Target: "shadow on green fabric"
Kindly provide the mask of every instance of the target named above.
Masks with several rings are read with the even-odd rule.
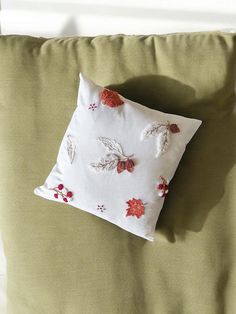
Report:
[[[235,107],[234,89],[235,83],[229,78],[227,83],[209,99],[197,99],[195,92],[193,88],[176,80],[166,76],[156,75],[147,75],[130,79],[119,85],[111,85],[109,88],[116,90],[125,97],[132,100],[140,103],[150,108],[174,114],[183,115],[187,117],[201,119],[203,124],[187,147],[185,152],[170,186],[170,192],[166,199],[156,227],[158,234],[165,237],[170,242],[176,242],[176,236],[184,239],[186,231],[200,232],[203,227],[209,213],[220,201],[224,194],[224,182],[227,175],[230,170],[236,162],[235,150],[236,118],[232,113]]]

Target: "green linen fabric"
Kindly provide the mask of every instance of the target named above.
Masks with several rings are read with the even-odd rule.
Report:
[[[112,36],[57,38],[48,39],[25,36],[0,36],[0,142],[1,146],[0,163],[0,227],[3,234],[5,252],[7,258],[8,294],[8,314],[231,314],[236,313],[236,165],[236,112],[235,105],[236,35],[217,32],[202,32],[165,35],[137,36],[118,35]],[[61,140],[76,104],[80,70],[99,85],[113,87],[126,97],[150,107],[169,113],[173,113],[203,120],[203,124],[188,146],[173,180],[156,229],[156,240],[152,243],[137,237],[105,221],[87,213],[65,205],[44,200],[33,194],[33,189],[44,181],[55,161]]]

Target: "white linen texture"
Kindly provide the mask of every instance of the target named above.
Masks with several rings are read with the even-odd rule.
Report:
[[[34,193],[46,199],[64,203],[75,207],[102,218],[133,234],[148,240],[153,241],[155,237],[155,231],[156,223],[163,205],[164,200],[169,191],[169,185],[187,145],[201,124],[200,120],[187,118],[177,115],[165,113],[151,109],[125,98],[114,91],[98,86],[81,74],[77,102],[77,106],[61,143],[56,163],[43,185],[35,189]]]

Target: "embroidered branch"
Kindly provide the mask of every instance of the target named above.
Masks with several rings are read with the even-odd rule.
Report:
[[[112,170],[116,168],[118,173],[120,173],[126,170],[129,172],[133,172],[134,168],[134,163],[132,159],[130,158],[134,155],[126,156],[124,153],[122,148],[120,144],[113,139],[111,139],[104,137],[98,137],[97,140],[105,147],[108,152],[108,153],[97,162],[94,162],[90,164],[90,168],[91,168],[96,171],[108,171]]]
[[[67,149],[68,155],[71,163],[72,165],[75,155],[76,146],[72,139],[70,135],[67,135]]]
[[[119,155],[124,156],[123,153],[123,151],[121,145],[114,140],[104,137],[98,137],[97,140],[101,142],[105,147],[108,151],[113,152]]]
[[[116,168],[119,158],[116,154],[107,154],[105,157],[101,158],[99,162],[95,162],[90,164],[90,165],[94,170],[99,171],[108,171],[113,169]]]
[[[144,130],[142,131],[141,136],[141,140],[143,140],[147,138],[156,136],[165,130],[166,130],[167,126],[166,124],[162,124],[156,121],[153,122],[146,126]]]
[[[140,139],[142,140],[146,139],[150,137],[155,137],[157,138],[156,142],[157,148],[156,156],[157,158],[166,152],[170,144],[170,133],[177,133],[181,132],[177,124],[170,124],[169,120],[166,124],[165,124],[154,121],[145,127],[143,131],[141,133]]]

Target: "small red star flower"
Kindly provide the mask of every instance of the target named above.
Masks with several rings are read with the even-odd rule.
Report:
[[[100,95],[102,103],[107,106],[113,108],[113,107],[117,107],[125,103],[123,101],[120,97],[119,94],[115,91],[114,91],[107,89],[104,88],[101,93]]]
[[[127,211],[126,216],[137,216],[135,217],[139,218],[143,215],[144,215],[145,208],[143,203],[142,200],[133,198],[133,199],[130,200],[126,202],[129,206],[126,210]]]

